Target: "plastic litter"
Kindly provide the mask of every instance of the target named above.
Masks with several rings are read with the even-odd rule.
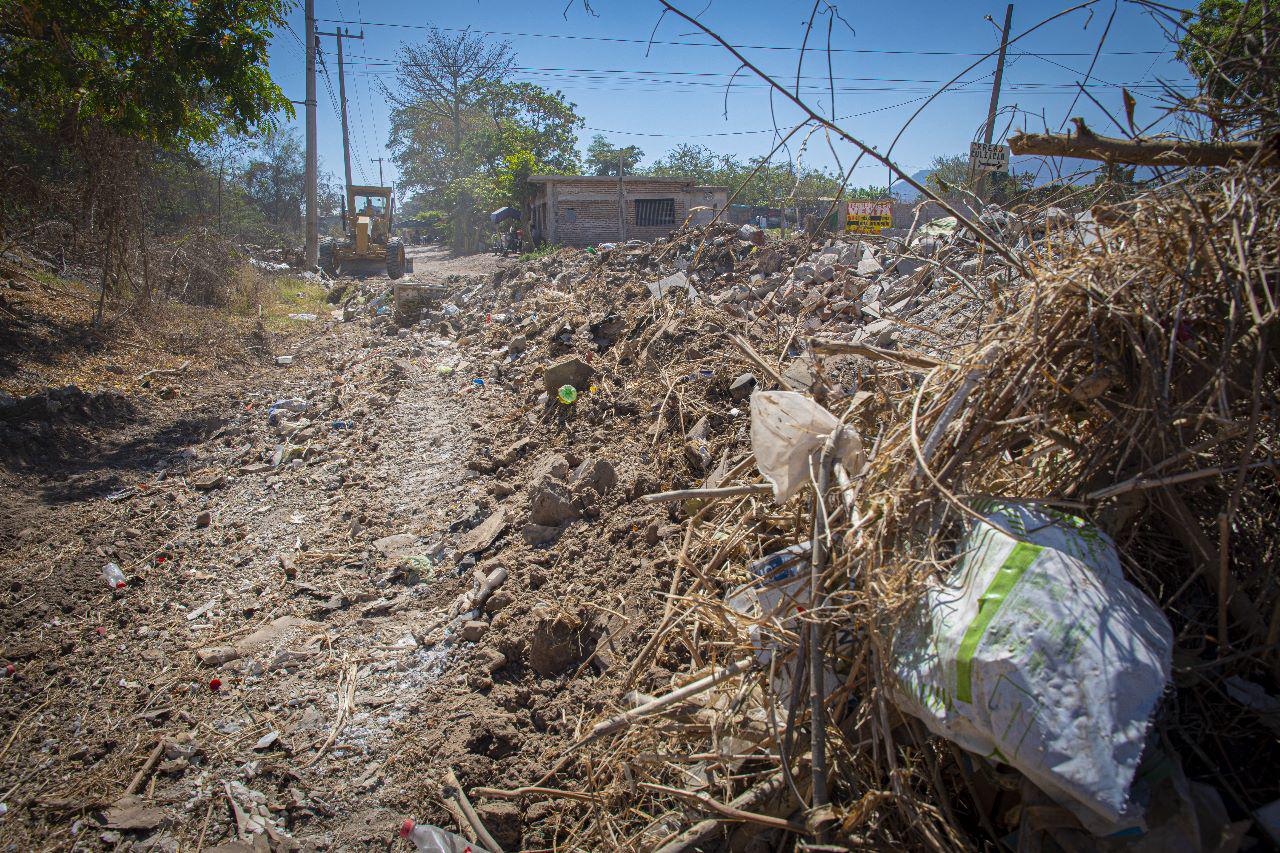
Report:
[[[115,562],[109,562],[102,568],[102,575],[108,587],[114,590],[119,589],[124,589],[127,585],[127,579],[120,567]]]
[[[776,503],[783,504],[810,481],[810,459],[820,453],[824,443],[833,432],[840,430],[835,450],[837,457],[851,475],[858,473],[864,463],[861,442],[856,432],[847,427],[841,427],[839,420],[811,398],[797,392],[780,391],[758,392],[751,395],[751,435],[752,447],[759,471],[773,486]]]
[[[276,365],[285,366],[293,364],[293,356],[287,355],[282,355],[275,358]]]
[[[455,834],[433,825],[419,824],[408,818],[401,826],[400,835],[413,843],[419,853],[489,853],[484,849]]]
[[[560,387],[557,392],[557,398],[563,405],[571,405],[575,403],[578,397],[578,390],[572,385],[567,384]]]
[[[317,320],[317,315],[313,313],[305,313],[289,313],[288,318],[292,320],[309,322]]]
[[[1097,835],[1110,834],[1121,826],[1141,826],[1141,819],[1125,810],[1152,713],[1171,674],[1172,631],[1168,620],[1150,599],[1124,579],[1115,546],[1102,531],[1077,518],[1020,504],[989,504],[980,509],[987,523],[974,523],[959,546],[960,562],[948,580],[929,591],[893,643],[899,707],[968,751],[1014,766]]]

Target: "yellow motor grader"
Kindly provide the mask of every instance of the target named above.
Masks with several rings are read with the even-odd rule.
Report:
[[[327,237],[320,241],[318,263],[329,275],[346,274],[364,274],[381,272],[384,268],[389,278],[396,280],[412,270],[412,260],[407,257],[402,241],[390,236],[394,210],[392,188],[386,187],[353,185],[347,188],[346,211],[344,218],[345,237],[338,239]]]

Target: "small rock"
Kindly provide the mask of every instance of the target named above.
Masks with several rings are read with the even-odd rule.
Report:
[[[732,399],[740,401],[748,398],[755,389],[757,384],[757,379],[753,374],[748,372],[740,375],[732,382],[729,388],[729,393]]]
[[[492,835],[494,840],[505,850],[521,849],[521,833],[522,811],[516,804],[504,801],[480,802],[475,805],[477,816]]]
[[[194,521],[196,528],[206,528],[210,526],[212,521],[212,514],[208,509],[197,514]]]
[[[1054,206],[1048,208],[1045,212],[1044,217],[1045,227],[1051,229],[1057,229],[1068,228],[1074,225],[1075,221],[1071,214],[1059,207]]]
[[[533,545],[546,544],[555,540],[559,534],[559,528],[555,527],[531,523],[524,526],[522,530],[522,536],[528,544]]]
[[[868,252],[859,262],[857,268],[857,274],[860,276],[872,276],[881,274],[884,271],[882,265],[872,256]]]
[[[213,667],[239,659],[241,655],[236,649],[230,646],[212,646],[199,649],[195,654],[202,665]]]
[[[512,603],[515,597],[508,591],[500,589],[492,594],[485,603],[484,608],[484,612],[491,614],[496,613]]]
[[[195,489],[203,491],[210,491],[219,488],[225,484],[226,480],[225,474],[218,472],[207,472],[193,479],[191,484]]]
[[[465,641],[472,642],[478,642],[489,629],[489,623],[479,620],[469,620],[464,622],[461,628],[460,633],[461,638]]]
[[[528,344],[525,335],[515,335],[509,341],[507,347],[509,353],[516,354],[525,353]]]
[[[765,233],[759,228],[750,224],[744,224],[738,229],[737,234],[738,238],[756,245],[763,245],[765,242]]]
[[[617,485],[617,474],[615,468],[608,460],[596,456],[583,461],[573,473],[570,482],[575,492],[584,487],[589,487],[602,495]]]
[[[495,649],[485,649],[482,651],[483,665],[486,671],[491,675],[503,669],[508,663],[507,657],[501,652]]]
[[[545,479],[533,494],[530,503],[530,522],[535,525],[555,527],[579,517],[579,511],[569,490],[562,484]]]

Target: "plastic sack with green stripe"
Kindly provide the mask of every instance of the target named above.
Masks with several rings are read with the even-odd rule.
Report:
[[[961,544],[958,565],[949,578],[927,590],[915,615],[899,631],[893,645],[899,708],[923,720],[931,731],[991,760],[1013,766],[1099,835],[1142,824],[1140,808],[1128,809],[1129,789],[1140,759],[1152,714],[1171,674],[1172,629],[1156,604],[1124,578],[1115,546],[1103,532],[1076,517],[1019,504],[987,504],[978,508],[988,524],[973,523]]]

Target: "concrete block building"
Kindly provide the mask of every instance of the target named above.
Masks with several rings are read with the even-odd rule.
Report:
[[[531,177],[530,222],[536,239],[553,244],[580,248],[605,242],[621,242],[632,239],[653,240],[665,236],[685,224],[699,224],[710,220],[727,205],[727,187],[700,186],[683,179],[645,176],[572,176],[536,175]]]

